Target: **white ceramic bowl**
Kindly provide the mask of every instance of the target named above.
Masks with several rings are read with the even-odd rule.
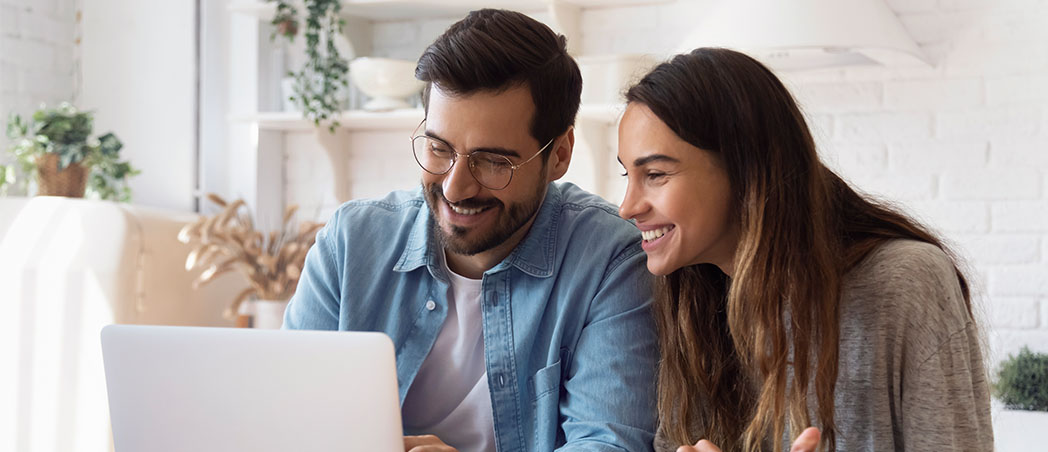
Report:
[[[383,58],[361,57],[353,60],[350,64],[350,77],[354,84],[371,98],[362,108],[371,111],[382,111],[410,107],[406,100],[410,96],[420,91],[424,86],[423,82],[415,79],[414,74],[416,62]]]

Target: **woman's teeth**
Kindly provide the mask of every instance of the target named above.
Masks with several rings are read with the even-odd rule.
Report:
[[[448,204],[454,212],[461,215],[474,215],[486,209],[484,208],[464,208],[458,207],[454,205]]]
[[[644,241],[651,241],[660,238],[668,232],[674,227],[671,226],[661,228],[647,231],[642,231],[642,237]]]

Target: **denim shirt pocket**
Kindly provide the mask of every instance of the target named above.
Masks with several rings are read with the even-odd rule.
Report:
[[[561,382],[561,360],[537,371],[531,382],[534,396],[533,404],[534,408],[535,429],[535,440],[536,450],[554,450],[556,441],[560,415],[559,405]]]

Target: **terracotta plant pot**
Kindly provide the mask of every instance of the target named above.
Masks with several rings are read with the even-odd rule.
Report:
[[[62,171],[58,169],[59,158],[57,154],[47,153],[37,158],[38,196],[59,196],[77,198],[83,198],[87,182],[88,169],[79,163],[72,163]]]
[[[280,22],[277,26],[277,33],[290,39],[297,35],[298,29],[298,23],[294,20],[288,19]]]

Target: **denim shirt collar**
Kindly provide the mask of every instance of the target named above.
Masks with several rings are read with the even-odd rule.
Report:
[[[533,277],[545,278],[553,275],[557,227],[561,210],[562,195],[559,186],[549,182],[544,200],[529,231],[521,242],[502,262],[484,273],[491,274],[503,271],[512,266]],[[432,230],[433,218],[427,205],[420,208],[409,233],[405,248],[393,270],[399,272],[408,272],[426,265],[435,278],[444,281],[448,280],[439,261],[442,255],[439,242],[433,237]]]

